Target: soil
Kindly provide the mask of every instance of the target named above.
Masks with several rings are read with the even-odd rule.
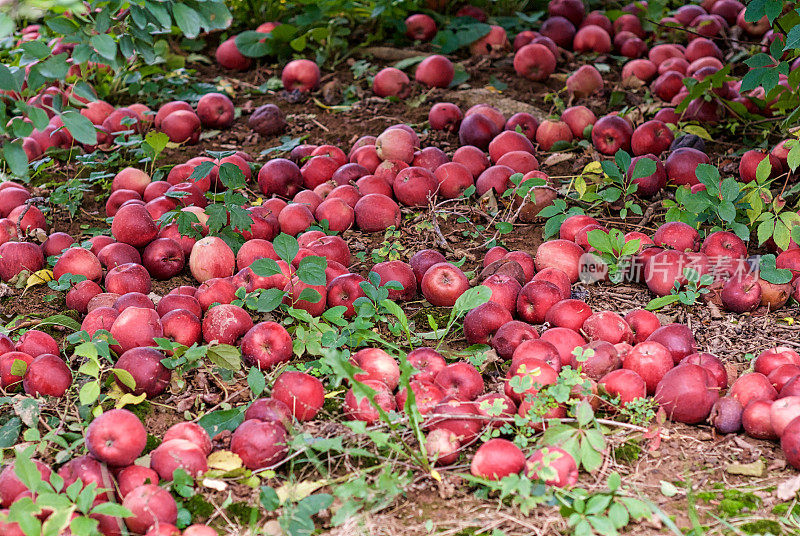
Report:
[[[435,145],[450,153],[458,146],[457,134],[426,130],[428,108],[437,101],[454,102],[463,110],[476,103],[489,102],[507,115],[525,110],[543,119],[559,111],[551,95],[562,90],[566,74],[582,63],[568,58],[546,85],[528,82],[515,75],[510,60],[459,58],[470,79],[453,90],[424,91],[418,84],[406,102],[395,103],[371,96],[364,78],[356,80],[347,64],[322,78],[325,89],[297,102],[296,95],[255,90],[279,72],[265,65],[243,73],[229,73],[201,63],[191,65],[198,79],[231,89],[240,116],[231,128],[192,146],[165,150],[158,162],[159,167],[179,163],[208,150],[243,150],[261,164],[278,153],[263,156],[261,152],[281,144],[281,137],[306,137],[306,143],[335,145],[346,149],[361,136],[376,135],[392,124],[407,123],[419,131],[423,146]],[[775,442],[756,440],[742,436],[719,436],[708,426],[687,426],[667,423],[659,446],[649,450],[641,432],[620,427],[609,437],[612,445],[601,470],[593,474],[581,473],[580,485],[590,490],[603,489],[608,473],[618,470],[626,488],[658,505],[683,531],[692,527],[692,507],[710,535],[727,531],[725,523],[740,524],[741,518],[775,518],[770,509],[780,502],[774,493],[777,485],[796,476]],[[406,494],[383,510],[355,517],[331,532],[335,534],[490,534],[495,530],[508,534],[565,534],[566,524],[553,505],[540,507],[525,515],[494,500],[479,499],[457,474],[469,469],[465,464],[443,472],[441,483],[419,475]],[[797,304],[774,312],[760,310],[748,315],[727,314],[712,304],[703,303],[692,307],[669,307],[659,314],[663,322],[685,322],[693,329],[700,348],[723,359],[732,378],[748,368],[750,356],[777,344],[800,348],[800,326],[793,322],[800,314]],[[476,232],[475,225],[491,226],[480,202],[446,207],[430,207],[425,211],[405,209],[400,242],[406,256],[421,248],[438,247],[453,261],[466,257],[465,270],[479,269],[486,243],[494,237],[491,231]],[[188,374],[185,388],[175,387],[150,405],[145,417],[148,431],[158,439],[171,424],[216,408],[240,405],[248,401],[247,385],[241,374],[225,385],[202,370]],[[7,323],[17,316],[23,328],[37,324],[35,320],[64,312],[63,295],[49,302],[52,291],[43,285],[25,290],[5,288],[0,307],[0,319]],[[644,306],[652,297],[643,285],[591,285],[580,290],[594,310],[612,309],[621,313]],[[74,236],[103,223],[105,196],[99,191],[88,197],[76,218],[69,218],[60,207],[50,206],[54,230],[71,232]],[[613,91],[623,91],[623,106],[641,115],[652,112],[653,105],[644,92],[620,88],[616,66],[604,75],[607,85],[601,94],[580,101],[601,116]],[[281,136],[261,137],[247,128],[247,115],[264,103],[276,103],[285,113],[289,128]],[[515,224],[512,232],[499,238],[506,247],[534,253],[543,236],[541,223]],[[599,156],[590,148],[576,148],[562,161],[545,169],[552,177],[570,177]],[[344,234],[354,253],[365,252],[367,261],[357,260],[353,270],[366,273],[372,262],[369,253],[380,247],[385,237],[350,231]],[[733,167],[732,153],[741,148],[742,136],[723,137],[709,144],[712,161],[726,171]],[[647,221],[621,220],[609,215],[601,220],[606,226],[652,233],[663,220],[663,210],[656,205],[654,216]],[[757,507],[739,510],[720,522],[722,493],[733,490],[756,498]],[[627,534],[667,534],[664,524],[656,518],[630,527]],[[763,459],[766,468],[759,477],[731,474],[731,464],[745,464]],[[180,284],[193,284],[189,276],[154,283],[154,292],[160,295]],[[233,485],[234,500],[258,499],[248,487]],[[72,164],[55,170],[56,181],[81,171]],[[342,105],[341,93],[353,84],[359,100]],[[304,424],[304,431],[318,431],[326,426],[325,420]],[[221,527],[230,527],[217,510],[210,518]],[[407,305],[410,318],[424,305],[416,301]],[[364,57],[376,69],[389,64],[368,56]],[[46,328],[63,342],[66,329]],[[215,438],[216,447],[226,446],[227,433]],[[597,58],[595,63],[614,63],[611,58]],[[221,503],[224,493],[208,497]],[[626,447],[639,453],[622,455]],[[714,497],[697,499],[704,491]],[[435,232],[435,220],[442,236]],[[665,489],[664,482],[676,485]]]

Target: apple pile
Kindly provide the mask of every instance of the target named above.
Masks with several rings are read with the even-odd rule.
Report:
[[[133,514],[124,519],[124,524],[131,533],[148,535],[175,534],[186,536],[213,536],[217,534],[215,530],[204,525],[192,525],[181,531],[175,525],[178,513],[176,502],[168,491],[158,486],[160,480],[171,481],[175,470],[182,469],[194,476],[207,472],[207,457],[212,451],[211,439],[202,427],[190,422],[176,424],[167,430],[160,445],[150,453],[150,468],[133,463],[143,453],[147,440],[145,427],[136,415],[125,409],[113,409],[103,413],[92,421],[85,431],[85,443],[89,454],[76,457],[63,464],[57,471],[66,488],[80,479],[84,488],[95,483],[98,493],[93,506],[106,502],[119,502]],[[0,513],[7,513],[7,509],[16,501],[32,495],[15,473],[15,465],[12,461],[0,471]],[[103,535],[120,534],[124,529],[122,519],[107,514],[93,513],[88,516],[98,522],[98,529]],[[16,523],[4,524],[0,522],[1,533],[13,536],[23,533]],[[39,460],[34,460],[43,480],[49,481],[53,469]]]
[[[759,276],[758,259],[749,257],[745,242],[733,233],[726,231],[713,231],[701,242],[698,231],[684,222],[668,222],[661,225],[652,237],[640,232],[630,232],[624,235],[625,242],[639,240],[639,250],[627,267],[626,279],[635,282],[644,282],[650,291],[658,296],[670,294],[676,283],[682,287],[689,283],[684,273],[685,268],[695,269],[700,276],[710,274],[714,280],[708,298],[736,313],[751,312],[760,306],[775,310],[786,304],[790,297],[800,301],[800,250],[795,246],[780,253],[776,259],[776,268],[791,270],[792,281],[782,284],[770,283]],[[549,255],[562,259],[572,271],[585,269],[594,262],[603,262],[593,256],[585,257],[586,253],[597,253],[588,240],[588,233],[596,230],[606,233],[610,231],[589,215],[573,215],[564,220],[559,232],[559,239],[548,241],[540,246],[539,251],[547,251]]]

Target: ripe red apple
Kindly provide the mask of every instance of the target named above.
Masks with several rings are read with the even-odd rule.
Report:
[[[243,335],[241,343],[242,356],[245,361],[262,369],[267,370],[281,363],[289,361],[292,355],[292,343],[291,338],[284,327],[274,322],[268,321],[259,323],[253,326]]]
[[[288,454],[287,433],[282,424],[251,419],[245,421],[235,429],[231,437],[230,450],[241,458],[243,463],[248,469],[255,470],[265,468],[281,462]]]
[[[756,309],[760,305],[762,289],[757,277],[749,274],[739,274],[729,279],[724,285],[720,294],[720,298],[724,307],[732,312],[741,313],[750,312]]]
[[[177,521],[177,505],[168,491],[153,484],[145,484],[137,487],[128,492],[122,502],[122,506],[130,511],[133,515],[124,519],[126,527],[134,533],[145,534],[153,525],[174,525]]]
[[[408,17],[405,21],[406,31],[406,35],[409,39],[423,41],[430,41],[436,35],[437,29],[436,23],[430,16],[423,14],[415,14]]]
[[[409,77],[403,71],[391,67],[387,67],[378,72],[373,79],[373,92],[380,97],[386,97],[393,96],[401,99],[405,98],[409,95],[411,90]]]
[[[159,230],[157,225],[145,207],[141,205],[125,205],[120,208],[114,217],[111,227],[112,234],[118,242],[126,243],[134,247],[140,248],[145,246],[157,237]]]
[[[525,468],[526,460],[521,450],[513,442],[500,438],[494,438],[481,445],[473,457],[470,470],[473,476],[490,480],[499,480],[512,474],[518,474]]]
[[[617,151],[621,149],[629,151],[631,147],[631,139],[633,130],[629,122],[617,115],[606,115],[598,120],[595,124],[592,130],[592,141],[596,149],[601,153],[607,155],[614,155]]]
[[[443,130],[451,132],[456,132],[463,118],[463,114],[457,105],[450,103],[444,103],[440,102],[433,105],[430,110],[428,118],[431,126],[434,130]]]
[[[528,44],[519,49],[515,54],[514,59],[514,68],[517,74],[522,77],[534,81],[544,81],[555,71],[556,61],[552,52],[545,46],[541,44]]]
[[[408,363],[414,367],[418,371],[412,375],[417,381],[433,382],[436,374],[447,365],[442,355],[437,352],[433,349],[428,347],[420,347],[408,353],[406,357]]]
[[[369,398],[364,397],[359,400],[351,387],[345,396],[344,409],[346,418],[353,420],[363,421],[370,424],[376,421],[380,418],[380,411],[370,402]],[[364,380],[363,384],[377,392],[374,397],[375,403],[379,407],[385,412],[396,410],[396,402],[394,397],[388,387],[383,382],[376,380]]]
[[[198,282],[202,283],[210,279],[215,278],[227,277],[233,275],[235,264],[235,256],[232,250],[220,237],[204,237],[196,243],[193,248],[189,260],[189,264],[192,275]]]
[[[710,159],[706,154],[696,149],[689,147],[683,147],[673,150],[665,161],[665,167],[670,183],[678,185],[687,185],[691,186],[699,183],[696,174],[696,169],[699,164],[710,164]]]
[[[484,382],[480,373],[471,364],[464,362],[457,362],[446,366],[437,373],[434,379],[435,385],[441,389],[448,398],[464,401],[473,400],[484,391]]]
[[[534,452],[526,461],[526,474],[527,478],[542,480],[548,485],[565,488],[570,488],[576,484],[579,476],[577,465],[572,455],[559,447],[545,447]]]
[[[683,358],[696,352],[696,345],[693,333],[685,324],[672,323],[658,328],[647,337],[647,341],[654,341],[660,343],[671,352],[674,364],[678,364]]]
[[[275,381],[273,385],[272,398],[284,403],[291,411],[293,416],[299,421],[306,421],[314,419],[323,406],[325,393],[324,388],[320,380],[308,374],[296,371],[284,371]]]
[[[161,124],[161,130],[168,136],[170,141],[174,143],[186,143],[192,145],[198,143],[200,134],[202,127],[200,119],[193,111],[182,110],[178,110],[171,113],[165,117]]]
[[[164,480],[171,481],[175,470],[181,469],[193,476],[201,475],[208,470],[206,455],[201,448],[194,443],[184,439],[172,439],[164,441],[150,453],[150,466]]]
[[[191,422],[181,422],[171,426],[164,435],[163,440],[165,442],[174,439],[181,439],[189,441],[198,447],[206,456],[210,454],[212,450],[212,445],[211,440],[207,432],[198,424]]]
[[[249,69],[252,63],[251,59],[241,54],[236,45],[234,36],[219,44],[215,54],[216,61],[225,69],[242,71]]]
[[[316,63],[310,60],[305,59],[291,60],[283,69],[281,75],[281,80],[285,89],[289,91],[297,90],[301,92],[310,92],[318,87],[320,79],[320,70]]]
[[[754,372],[744,374],[737,379],[730,388],[728,395],[738,400],[745,408],[752,400],[766,400],[771,401],[778,398],[778,394],[767,377],[760,373]]]
[[[551,16],[544,21],[540,29],[540,33],[544,36],[549,38],[555,42],[559,47],[567,49],[572,45],[576,30],[574,24],[564,17],[558,16]]]
[[[446,57],[439,55],[431,55],[424,59],[417,67],[415,74],[415,80],[429,87],[447,88],[453,80],[455,73],[455,69],[451,61]]]
[[[690,364],[682,364],[666,373],[656,388],[655,397],[670,419],[679,422],[690,424],[701,422],[709,415],[712,407],[719,397],[718,390],[715,382],[702,367]]]
[[[396,360],[384,351],[378,348],[366,348],[354,353],[351,357],[351,362],[365,372],[355,374],[354,378],[358,381],[375,380],[382,382],[392,391],[396,388],[399,382],[400,370]]]
[[[632,330],[634,335],[634,343],[638,344],[645,341],[653,332],[661,326],[660,319],[653,313],[643,309],[635,309],[625,315],[624,320],[628,323]]]
[[[644,123],[635,129],[631,138],[631,148],[634,155],[641,155],[649,153],[658,155],[669,148],[674,138],[671,130],[662,121],[652,120]]]
[[[611,44],[611,39],[608,32],[604,29],[595,25],[587,25],[580,28],[574,36],[573,41],[573,49],[577,52],[595,52],[601,54],[609,53],[612,49]]]
[[[559,239],[545,242],[538,247],[535,258],[536,269],[540,271],[546,268],[555,268],[561,270],[569,277],[570,283],[575,283],[579,280],[580,260],[584,253],[583,249],[573,242],[568,240]]]
[[[230,127],[234,120],[234,106],[232,101],[227,96],[220,93],[211,92],[204,95],[200,98],[197,104],[197,115],[201,122],[202,126],[209,128],[224,129]]]
[[[425,272],[420,283],[421,290],[426,299],[434,306],[445,307],[452,307],[456,301],[469,287],[469,281],[462,271],[458,267],[446,262],[440,262],[429,267]]]
[[[92,421],[87,428],[85,434],[85,442],[90,454],[100,461],[112,466],[122,466],[131,465],[141,454],[145,447],[147,436],[144,426],[136,415],[125,409],[113,409],[103,413]]]
[[[457,434],[449,429],[439,428],[430,431],[426,438],[425,446],[428,456],[435,465],[449,465],[453,463],[457,460],[460,453],[461,443]]]

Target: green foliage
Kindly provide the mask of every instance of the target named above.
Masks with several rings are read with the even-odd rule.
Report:
[[[626,242],[622,230],[614,229],[608,232],[597,229],[588,232],[587,236],[589,245],[596,249],[608,269],[608,274],[610,281],[617,283],[621,282],[627,273],[634,255],[639,252],[641,245],[641,239],[634,239]]]
[[[0,520],[17,523],[26,536],[56,536],[68,528],[75,536],[94,536],[99,534],[97,520],[88,516],[92,514],[102,514],[123,518],[132,515],[130,511],[115,502],[95,501],[109,491],[113,491],[113,484],[107,488],[100,488],[94,481],[86,485],[79,479],[65,488],[63,478],[53,472],[49,480],[43,480],[38,468],[32,460],[33,446],[15,453],[14,470],[17,477],[27,489],[34,494],[33,498],[27,497],[15,501],[9,508],[7,514],[0,514]],[[46,509],[51,512],[43,523],[39,517]]]
[[[648,518],[654,514],[653,509],[645,502],[631,496],[622,489],[620,474],[613,472],[608,476],[607,491],[591,493],[582,489],[577,489],[567,492],[557,493],[556,497],[560,504],[560,513],[565,518],[573,536],[615,536],[633,520],[640,520]]]
[[[6,128],[9,118],[15,116],[28,117],[35,128],[43,130],[48,122],[47,108],[50,113],[60,116],[66,128],[78,142],[94,146],[97,141],[95,126],[75,109],[77,101],[56,98],[51,105],[30,106],[26,101],[52,82],[75,82],[75,75],[68,72],[71,65],[78,68],[78,78],[98,75],[105,76],[112,72],[119,73],[138,65],[140,60],[148,65],[162,62],[168,51],[167,37],[175,26],[185,37],[194,38],[202,31],[220,30],[228,26],[231,16],[224,2],[217,0],[196,0],[190,3],[169,0],[157,3],[141,0],[122,3],[115,0],[95,0],[86,3],[70,2],[53,6],[43,12],[39,39],[22,42],[10,51],[0,67],[0,89],[7,91],[13,103],[0,109],[0,134],[20,138],[30,134],[30,127],[20,120],[14,121],[10,129]],[[4,142],[2,153],[12,173],[18,176],[27,176],[27,158],[18,140]],[[48,40],[54,37],[61,38],[64,42],[74,44],[70,63],[66,53],[52,55]],[[14,17],[23,15],[35,3],[27,1],[16,7],[20,12],[3,13],[1,20],[6,30],[15,28]],[[94,100],[96,96],[87,84],[81,82],[76,85],[76,94],[85,99]],[[100,66],[92,69],[86,67],[90,62]]]
[[[651,311],[659,309],[674,303],[680,303],[686,305],[694,305],[701,296],[710,292],[708,287],[713,283],[714,279],[712,275],[708,274],[701,275],[698,271],[690,267],[685,267],[683,271],[683,277],[686,281],[685,284],[679,280],[675,281],[669,295],[661,296],[653,299],[647,304],[646,309]]]
[[[329,63],[335,65],[351,55],[354,50],[385,38],[400,29],[402,22],[414,3],[404,0],[326,0],[322,1],[302,0],[291,2],[243,0],[233,0],[229,5],[236,21],[252,29],[253,21],[278,20],[282,23],[267,34],[249,30],[239,33],[236,37],[236,44],[245,56],[256,58],[269,58],[283,63],[296,54],[311,56],[318,64]]]

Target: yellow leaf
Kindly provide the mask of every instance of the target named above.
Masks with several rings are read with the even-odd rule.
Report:
[[[326,480],[319,480],[317,481],[303,481],[295,483],[287,483],[277,489],[276,492],[279,498],[281,505],[285,503],[287,499],[291,499],[294,502],[300,501],[311,494],[318,489],[326,485]]]
[[[242,460],[238,455],[230,451],[224,450],[216,451],[209,455],[208,460],[208,468],[220,470],[227,472],[232,471],[241,467],[242,467]]]
[[[794,323],[794,318],[792,317],[786,317],[781,320],[783,320],[789,325],[793,325]]]
[[[686,125],[683,130],[688,134],[692,134],[697,136],[705,140],[712,140],[712,138],[705,128],[698,125]]]
[[[333,398],[337,396],[339,394],[345,391],[343,390],[336,390],[338,391],[333,391],[329,392],[324,395],[324,398]]]
[[[432,469],[430,474],[432,478],[439,482],[441,482],[441,476],[439,472],[437,470],[433,469]]]
[[[47,269],[43,269],[33,273],[27,278],[25,290],[38,285],[44,284],[54,279],[53,272]]]
[[[600,161],[592,161],[587,164],[583,169],[582,173],[585,174],[591,173],[595,174],[599,174],[603,173],[602,167]]]
[[[115,409],[120,409],[127,405],[137,405],[143,402],[146,398],[146,393],[136,396],[130,393],[125,393],[120,396],[115,405]]]

